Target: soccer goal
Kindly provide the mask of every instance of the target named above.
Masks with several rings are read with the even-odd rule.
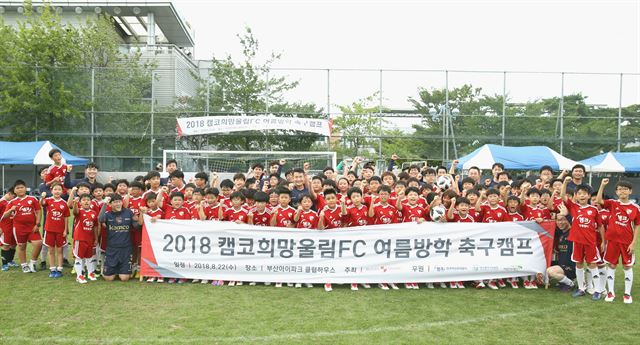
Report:
[[[323,169],[330,166],[335,169],[337,162],[337,156],[335,152],[300,151],[301,152],[279,151],[225,151],[203,150],[163,150],[163,168],[166,167],[166,162],[172,159],[176,160],[179,168],[186,173],[191,172],[209,172],[213,171],[222,175],[230,175],[240,172],[245,173],[250,169],[253,164],[260,163],[264,166],[268,173],[269,162],[278,161],[282,159],[286,161],[282,171],[299,167],[302,168],[307,161],[310,165],[310,173],[315,174],[321,173]]]

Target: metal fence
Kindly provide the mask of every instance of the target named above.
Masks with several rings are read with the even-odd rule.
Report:
[[[527,142],[549,146],[561,153],[567,153],[566,147],[576,143],[596,147],[602,151],[638,149],[637,124],[640,119],[640,96],[640,73],[599,73],[498,71],[335,69],[274,68],[261,75],[268,88],[271,80],[281,77],[298,82],[298,86],[283,93],[283,99],[288,102],[313,103],[321,116],[337,117],[341,107],[374,95],[370,100],[371,116],[380,118],[383,129],[397,128],[401,131],[391,135],[376,127],[362,137],[378,143],[370,148],[380,157],[389,156],[393,152],[383,152],[382,141],[412,137],[418,140],[441,143],[419,157],[447,161],[467,153],[472,148],[488,143],[518,146],[527,137]],[[196,95],[198,82],[203,91],[215,84],[216,80],[209,80],[207,69],[160,69],[133,71],[113,69],[57,69],[53,71],[34,68],[33,78],[70,79],[81,86],[75,94],[73,103],[78,112],[58,119],[44,111],[19,113],[0,110],[0,116],[33,123],[32,130],[18,131],[14,125],[0,128],[0,140],[50,140],[71,153],[96,161],[104,170],[121,171],[144,171],[161,161],[163,149],[185,149],[177,138],[175,129],[177,116],[209,116],[232,113],[222,106],[215,109],[209,96],[187,107],[184,101]],[[422,123],[422,119],[434,115],[417,111],[408,98],[419,99],[420,89],[445,89],[445,102],[433,106],[442,117],[442,131],[434,135],[414,135],[412,125]],[[455,113],[449,101],[451,91],[465,84],[482,89],[481,95],[501,97],[502,103],[491,109],[480,108],[470,113]],[[476,133],[459,133],[453,115],[463,117],[483,117],[484,122],[494,124],[488,129],[479,128]],[[567,113],[567,95],[586,95],[587,106],[595,112],[587,119],[576,113]],[[554,111],[537,114],[520,114],[520,110],[528,103],[543,99],[552,101]],[[599,121],[599,130],[577,137],[567,130],[569,120],[574,127],[582,121]],[[531,133],[512,132],[513,124],[526,123],[534,118],[547,124],[542,131]],[[274,101],[264,93],[264,109],[254,113],[277,113],[273,107]],[[325,140],[327,144],[345,139],[339,137]],[[587,158],[574,153],[573,159]],[[320,140],[318,148],[327,149]]]

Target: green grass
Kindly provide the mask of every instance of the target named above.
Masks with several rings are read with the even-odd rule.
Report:
[[[48,279],[46,271],[26,275],[14,268],[7,272],[0,272],[0,289],[3,294],[0,318],[0,344],[198,344],[253,343],[298,344],[479,343],[506,343],[517,344],[534,342],[548,344],[575,343],[617,343],[630,344],[639,342],[638,318],[640,314],[640,273],[636,267],[634,289],[636,300],[631,306],[622,303],[623,278],[620,269],[617,276],[617,298],[614,303],[594,302],[587,297],[575,298],[554,288],[534,290],[505,288],[498,291],[468,289],[463,290],[435,289],[384,291],[375,288],[353,292],[345,286],[334,286],[334,292],[326,293],[319,284],[313,289],[276,288],[269,286],[216,287],[198,284],[150,284],[137,281],[109,283],[101,280],[83,285],[76,284],[68,268],[63,279]]]

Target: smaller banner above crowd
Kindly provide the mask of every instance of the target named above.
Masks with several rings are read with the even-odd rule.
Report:
[[[221,133],[262,130],[293,130],[318,134],[324,136],[330,136],[332,128],[332,120],[310,118],[288,117],[277,117],[266,115],[258,115],[256,116],[219,116],[197,117],[189,117],[177,118],[177,124],[178,136],[185,136],[206,134]]]
[[[142,249],[141,272],[142,276],[196,279],[211,279],[262,282],[336,283],[431,282],[466,281],[527,276],[545,272],[550,262],[552,251],[554,223],[516,222],[492,223],[407,223],[378,225],[319,231],[256,226],[229,222],[189,220],[158,220],[152,223],[149,217],[145,217]]]

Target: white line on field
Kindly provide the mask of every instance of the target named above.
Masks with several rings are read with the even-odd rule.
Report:
[[[458,320],[449,320],[410,324],[405,325],[367,328],[363,329],[324,331],[304,333],[294,333],[276,334],[261,336],[199,337],[142,337],[138,338],[118,337],[112,337],[97,339],[91,339],[87,337],[41,337],[19,336],[0,336],[0,341],[39,343],[71,343],[98,344],[126,344],[134,342],[139,343],[194,343],[217,342],[249,342],[287,340],[341,336],[346,335],[367,335],[373,333],[379,333],[403,331],[421,331],[426,329],[453,325],[470,324],[494,320],[499,320],[550,311],[585,303],[582,301],[572,302],[544,308],[532,309],[519,312],[504,313],[491,316],[487,316]]]

